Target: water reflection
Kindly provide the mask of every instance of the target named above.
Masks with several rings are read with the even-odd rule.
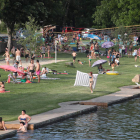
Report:
[[[33,131],[29,131],[29,132],[25,134],[21,133],[15,137],[8,140],[79,140],[88,140],[99,139],[97,140],[107,139],[107,140],[111,139],[115,140],[119,139],[140,139],[140,120],[139,122],[140,116],[140,99],[136,99],[124,103],[115,105],[107,108],[100,108],[97,112],[83,115],[79,116],[75,118],[71,118],[62,122],[56,123]]]

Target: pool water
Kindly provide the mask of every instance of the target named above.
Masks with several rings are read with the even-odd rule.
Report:
[[[131,100],[127,102],[121,104],[117,104],[109,107],[107,108],[101,108],[96,112],[92,112],[88,114],[81,115],[77,117],[68,119],[62,122],[54,123],[56,124],[49,125],[43,128],[37,129],[33,131],[27,131],[29,132],[25,134],[21,133],[12,138],[6,139],[7,140],[95,140],[93,139],[100,140],[117,140],[140,139],[140,100],[138,97],[137,99]]]

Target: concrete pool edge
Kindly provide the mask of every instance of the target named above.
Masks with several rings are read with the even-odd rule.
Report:
[[[3,131],[5,130],[1,131],[0,132],[0,140],[3,139],[12,137],[16,135],[17,133],[17,131],[15,130],[9,130]]]

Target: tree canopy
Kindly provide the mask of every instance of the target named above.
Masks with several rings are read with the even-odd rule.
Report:
[[[95,17],[94,23],[101,27],[108,27],[124,25],[136,25],[140,23],[140,12],[139,14],[140,1],[138,0],[107,0],[103,0],[100,6],[97,6],[96,11],[93,15],[94,19]]]

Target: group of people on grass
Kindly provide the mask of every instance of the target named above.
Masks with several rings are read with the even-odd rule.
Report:
[[[19,122],[20,122],[20,126],[18,130],[16,131],[19,132],[27,132],[28,123],[30,122],[31,118],[28,114],[27,116],[25,109],[24,111],[23,109],[21,114],[18,118]],[[0,130],[7,130],[6,125],[5,127],[5,123],[2,119],[2,117],[0,117]]]

